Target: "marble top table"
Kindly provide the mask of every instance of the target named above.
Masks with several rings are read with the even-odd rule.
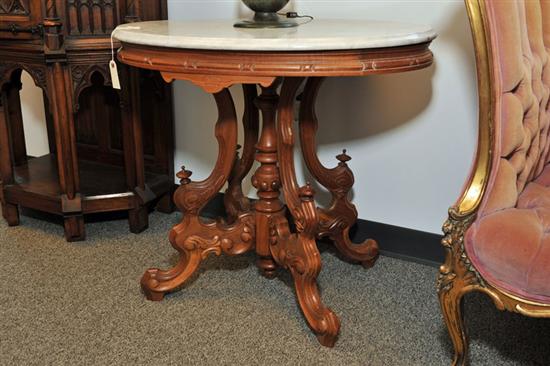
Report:
[[[351,158],[345,151],[336,157],[337,166],[326,168],[318,159],[315,138],[317,127],[315,100],[324,78],[335,76],[356,76],[417,70],[431,65],[433,58],[429,45],[436,35],[429,27],[388,22],[360,21],[315,20],[298,28],[264,30],[235,28],[230,21],[174,22],[170,21],[135,23],[119,26],[113,35],[122,43],[117,59],[128,65],[159,71],[166,81],[187,80],[213,94],[219,111],[215,132],[218,143],[218,159],[209,177],[202,181],[191,181],[191,172],[184,167],[177,175],[181,183],[174,196],[174,201],[183,214],[183,220],[170,232],[170,241],[180,255],[179,262],[170,270],[148,269],[142,277],[141,284],[147,299],[161,301],[165,294],[179,288],[195,273],[201,262],[210,254],[238,255],[255,250],[260,273],[269,278],[276,276],[278,268],[287,269],[292,275],[299,304],[308,324],[324,346],[334,346],[341,324],[336,314],[322,303],[317,284],[322,261],[315,240],[326,237],[331,240],[344,257],[370,268],[378,257],[378,244],[370,239],[358,244],[352,243],[348,232],[357,219],[357,210],[348,197],[354,183],[354,176],[347,163]],[[298,185],[294,163],[294,145],[297,138],[301,141],[302,156],[312,177],[332,194],[331,207],[318,208],[312,184]],[[224,198],[226,217],[214,222],[205,221],[198,216],[204,207],[228,183]],[[243,118],[244,140],[242,148],[237,144],[238,121],[231,93],[228,88],[235,84],[242,84],[245,106]],[[253,167],[254,160],[260,163],[251,178],[259,199],[253,202],[243,195],[241,184]],[[295,102],[304,84],[298,116],[299,128],[295,132],[294,121]]]
[[[152,46],[195,49],[244,51],[300,51],[360,49],[403,46],[432,41],[436,36],[435,32],[428,26],[381,21],[357,20],[315,20],[294,28],[268,29],[245,29],[233,27],[233,21],[190,21],[186,22],[168,21],[155,21],[122,25],[116,28],[114,36],[124,42]]]

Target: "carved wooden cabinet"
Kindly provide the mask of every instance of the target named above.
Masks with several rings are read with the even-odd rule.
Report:
[[[166,0],[0,0],[0,167],[2,212],[9,225],[19,225],[19,207],[27,207],[63,216],[67,241],[73,241],[85,239],[84,214],[128,210],[131,232],[140,232],[148,226],[148,209],[151,202],[158,202],[157,208],[163,211],[172,211],[171,196],[173,189],[173,129],[171,88],[154,72],[118,66],[124,88],[119,91],[112,88],[108,64],[111,58],[110,33],[118,24],[143,20],[167,19]],[[28,158],[25,145],[20,97],[22,71],[26,71],[43,91],[50,154],[39,157]]]

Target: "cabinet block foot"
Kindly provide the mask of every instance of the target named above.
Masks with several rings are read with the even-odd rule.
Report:
[[[4,218],[9,226],[17,226],[20,224],[19,211],[18,207],[17,205],[9,204],[2,204],[2,214]]]
[[[129,211],[129,227],[131,232],[135,234],[140,233],[144,231],[149,227],[148,214],[148,210],[146,206],[145,207],[141,207]]]
[[[86,237],[85,233],[84,222],[84,215],[76,215],[72,216],[64,216],[64,223],[65,237],[68,242],[84,241]]]

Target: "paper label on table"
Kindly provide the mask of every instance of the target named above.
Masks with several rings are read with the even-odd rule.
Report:
[[[111,79],[112,83],[112,88],[120,90],[121,88],[118,73],[117,65],[115,61],[113,60],[111,60],[109,64],[110,68]]]

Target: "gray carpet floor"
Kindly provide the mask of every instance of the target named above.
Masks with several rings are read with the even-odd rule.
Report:
[[[139,280],[144,270],[152,266],[171,266],[178,258],[166,239],[167,232],[179,216],[154,213],[151,217],[151,229],[139,235],[129,234],[126,221],[92,223],[87,226],[88,241],[81,243],[65,243],[61,226],[24,217],[20,227],[10,228],[0,222],[0,365],[419,365],[450,365],[451,347],[440,314],[434,286],[437,269],[382,256],[374,268],[368,270],[342,261],[328,248],[323,247],[324,266],[319,281],[324,302],[340,316],[342,323],[341,334],[335,349],[321,347],[308,328],[296,303],[290,277],[282,272],[278,279],[268,280],[258,275],[252,254],[236,258],[213,257],[204,262],[199,273],[180,291],[157,303],[146,301],[140,291]],[[471,338],[471,365],[550,365],[550,321],[536,320],[497,311],[486,297],[475,295],[466,300],[467,324]]]

